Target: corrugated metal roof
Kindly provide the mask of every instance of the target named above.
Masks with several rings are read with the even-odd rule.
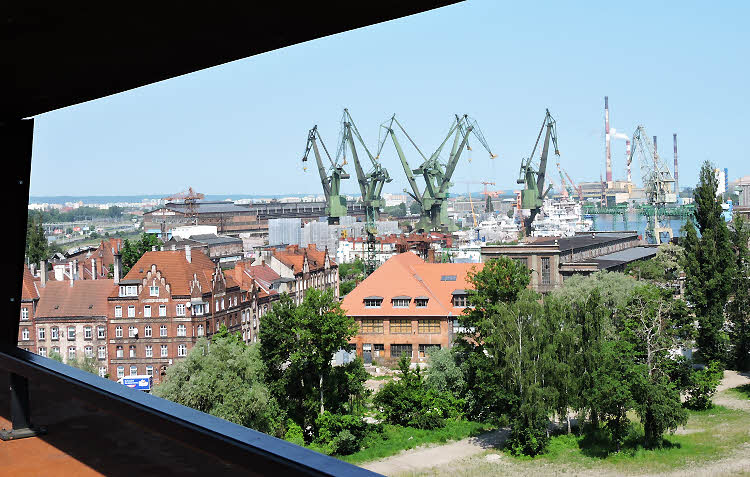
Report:
[[[657,247],[652,247],[638,246],[601,256],[590,261],[596,263],[600,269],[606,269],[639,260],[651,258],[655,256],[657,252]]]

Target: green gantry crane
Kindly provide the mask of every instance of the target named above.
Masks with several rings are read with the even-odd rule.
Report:
[[[452,232],[457,230],[455,223],[448,217],[446,200],[449,196],[449,190],[452,185],[451,179],[460,158],[462,151],[466,149],[471,150],[469,143],[469,136],[472,132],[489,153],[491,159],[497,157],[490,149],[476,122],[466,115],[461,116],[456,115],[449,131],[445,138],[433,154],[428,159],[420,150],[394,115],[380,126],[387,131],[380,144],[379,153],[389,135],[392,139],[411,188],[411,191],[403,190],[409,195],[420,205],[420,218],[416,226],[417,231],[429,231]],[[409,165],[393,128],[394,124],[401,130],[423,159],[422,164],[416,169],[412,170]],[[451,136],[455,137],[447,164],[443,164],[439,159],[440,154]],[[415,179],[414,174],[422,175],[425,182],[424,191],[420,191]]]
[[[526,159],[522,159],[519,177],[516,183],[525,185],[521,193],[521,209],[530,209],[530,216],[523,221],[526,235],[531,235],[531,225],[541,209],[544,199],[551,188],[544,189],[544,184],[550,139],[552,139],[556,155],[560,156],[557,141],[556,123],[547,108],[542,125],[530,156]],[[537,168],[532,161],[542,135],[546,128],[546,132]]]
[[[345,157],[346,145],[350,148],[360,189],[366,217],[365,230],[367,237],[365,259],[365,276],[369,275],[376,269],[375,238],[377,234],[377,222],[381,209],[385,204],[381,195],[384,184],[392,181],[388,172],[370,152],[360,134],[348,110],[344,108],[343,121],[344,129],[341,148],[344,152],[344,162],[346,162]],[[355,136],[363,147],[372,164],[370,171],[365,173],[360,161],[354,141]]]
[[[332,160],[316,126],[309,131],[305,152],[302,159],[303,163],[307,162],[309,153],[312,148],[316,159],[321,182],[324,192],[326,203],[325,212],[328,218],[328,223],[332,225],[339,224],[340,218],[347,215],[347,206],[346,197],[340,194],[341,179],[349,179],[349,175],[343,168],[346,163],[345,158],[341,165],[338,162],[338,156],[336,161]],[[319,140],[331,165],[330,168],[330,175],[324,164],[317,144],[317,140]]]

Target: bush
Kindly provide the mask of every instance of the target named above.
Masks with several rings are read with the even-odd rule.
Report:
[[[349,455],[357,452],[360,448],[359,440],[350,432],[346,429],[341,431],[333,441],[333,450],[335,454],[342,455]]]
[[[295,444],[302,446],[304,445],[304,433],[301,427],[294,422],[290,418],[287,421],[287,430],[284,436],[284,439]]]
[[[352,453],[358,451],[362,441],[365,437],[368,431],[368,425],[360,416],[333,414],[329,412],[325,412],[317,418],[316,425],[318,432],[316,443],[324,447],[331,454],[347,455]]]
[[[506,448],[514,455],[520,455],[535,456],[544,453],[549,442],[549,438],[547,432],[547,419],[539,419],[534,422],[527,422],[523,419],[515,419],[512,424],[510,436],[506,442]]]
[[[723,376],[723,370],[717,362],[712,362],[702,370],[695,370],[690,374],[688,388],[686,392],[687,398],[685,402],[685,406],[691,409],[698,410],[703,410],[710,409],[713,405],[711,400]]]

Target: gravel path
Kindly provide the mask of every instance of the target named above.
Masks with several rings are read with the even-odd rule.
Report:
[[[712,401],[718,405],[750,412],[750,400],[746,399],[745,400],[737,398],[731,394],[721,392],[728,389],[745,385],[750,383],[750,373],[739,373],[735,371],[727,371],[724,372],[724,377],[717,389],[717,394]]]

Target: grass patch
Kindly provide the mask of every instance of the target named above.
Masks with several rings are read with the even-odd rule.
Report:
[[[547,453],[534,459],[521,456],[515,460],[538,461],[584,468],[600,467],[621,472],[645,471],[658,472],[719,459],[750,440],[750,434],[747,430],[750,416],[747,412],[717,406],[707,411],[689,411],[690,417],[684,434],[665,435],[663,446],[657,449],[644,449],[641,443],[643,432],[640,423],[633,423],[630,434],[620,452],[614,452],[605,431],[601,430],[591,432],[583,436],[574,435],[560,435],[552,437]]]
[[[452,440],[458,440],[479,434],[490,429],[489,425],[471,421],[464,421],[446,420],[446,426],[440,429],[426,430],[390,425],[385,425],[383,433],[379,435],[375,434],[368,437],[363,444],[363,449],[349,456],[342,456],[338,458],[351,463],[357,464],[394,455],[403,450],[411,449],[424,444],[435,443],[442,443]]]
[[[750,383],[745,385],[728,389],[727,392],[737,397],[750,400]]]

